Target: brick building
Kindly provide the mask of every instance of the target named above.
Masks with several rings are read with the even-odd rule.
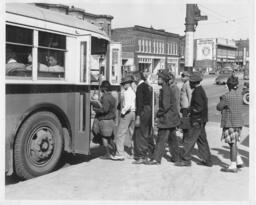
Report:
[[[39,3],[34,3],[36,6],[62,13],[67,15],[71,15],[79,19],[89,22],[98,26],[107,33],[110,38],[111,38],[111,24],[113,17],[114,16],[108,15],[100,15],[89,13],[82,9],[74,7],[75,6],[70,7],[66,5],[61,4],[57,4]]]
[[[136,25],[134,27],[118,28],[112,30],[112,40],[114,41],[121,42],[122,46],[122,73],[131,71],[147,69],[155,75],[159,69],[168,68],[176,75],[179,74],[179,68],[180,46],[180,36],[177,34],[167,32],[163,30],[158,30],[153,28],[149,28]]]

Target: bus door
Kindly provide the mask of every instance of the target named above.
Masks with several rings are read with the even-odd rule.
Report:
[[[116,100],[116,101],[118,105],[121,99],[120,86],[120,84],[122,75],[121,68],[121,61],[122,63],[121,56],[121,43],[113,42],[111,42],[109,48],[109,61],[108,78],[111,84],[112,86],[113,84],[112,94]],[[116,114],[116,125],[118,125],[119,118],[118,111]]]
[[[89,84],[90,80],[90,66],[91,44],[91,35],[87,35],[78,37],[78,57],[74,56],[74,59],[77,59],[79,63],[77,64],[80,68],[79,69],[79,80],[78,91],[79,89],[78,97],[76,97],[76,105],[75,120],[75,136],[73,142],[74,152],[82,154],[89,154],[90,142],[90,88]]]
[[[111,42],[110,45],[110,50],[109,67],[109,80],[112,85],[120,85],[121,77],[121,60],[121,43],[115,42]]]

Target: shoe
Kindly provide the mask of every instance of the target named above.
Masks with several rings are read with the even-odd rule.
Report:
[[[143,164],[150,165],[159,165],[162,163],[155,160],[148,160],[150,161],[145,161],[145,163]]]
[[[172,157],[170,158],[170,162],[175,163],[180,162],[178,161],[182,161],[180,159],[176,159]]]
[[[237,168],[233,168],[225,167],[227,168],[222,168],[221,170],[222,172],[226,172],[237,173],[238,169]]]
[[[122,161],[125,159],[124,156],[120,155],[113,155],[115,156],[111,156],[112,161],[113,160]]]
[[[106,154],[102,156],[101,155],[100,159],[109,160],[107,159],[112,159],[113,156],[110,154]]]
[[[132,164],[144,164],[146,161],[144,159],[140,158],[141,159],[138,159],[132,162]]]
[[[196,164],[210,167],[214,166],[213,165],[213,163],[211,162],[201,161]]]
[[[181,166],[179,167],[184,166],[191,166],[191,161],[186,161],[182,160],[184,161],[179,161],[175,163],[175,166]]]
[[[237,164],[237,168],[239,168],[239,169],[244,167],[244,164]]]

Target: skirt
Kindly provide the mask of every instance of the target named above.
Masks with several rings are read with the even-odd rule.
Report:
[[[223,128],[222,136],[221,139],[224,139],[225,143],[231,144],[236,142],[239,141],[240,141],[241,132],[242,128],[238,127],[240,128]]]

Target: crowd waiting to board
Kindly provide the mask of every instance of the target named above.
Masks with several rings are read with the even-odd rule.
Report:
[[[152,120],[153,90],[147,80],[148,74],[144,72],[135,72],[133,75],[124,77],[121,83],[124,91],[120,103],[117,107],[115,99],[111,95],[109,81],[103,81],[101,85],[101,90],[103,94],[100,108],[93,108],[96,113],[96,117],[93,124],[93,142],[103,144],[106,149],[105,159],[118,160],[125,160],[128,156],[134,159],[133,164],[157,165],[161,165],[161,160],[165,153],[165,146],[168,144],[171,157],[170,161],[176,166],[191,166],[192,151],[196,143],[197,144],[201,161],[197,164],[205,166],[212,167],[213,163],[209,145],[205,128],[208,120],[208,101],[207,96],[200,82],[203,80],[201,73],[197,72],[185,72],[181,75],[183,84],[180,91],[176,84],[174,76],[167,68],[158,72],[158,83],[161,87],[159,95],[159,106],[156,117],[157,136],[154,136]],[[228,80],[227,84],[229,91],[220,97],[220,101],[216,107],[222,114],[221,127],[223,131],[222,138],[230,147],[230,157],[231,165],[221,170],[225,172],[236,172],[243,167],[243,162],[238,152],[238,146],[243,124],[241,109],[242,100],[241,95],[237,92],[238,78],[232,75]],[[184,148],[179,147],[178,139],[176,133],[176,129],[182,129],[183,135],[182,143]],[[120,120],[117,128],[114,123],[115,117],[115,112],[117,108],[120,110]],[[128,155],[124,150],[124,145],[127,138],[130,143],[128,146],[132,149]]]

